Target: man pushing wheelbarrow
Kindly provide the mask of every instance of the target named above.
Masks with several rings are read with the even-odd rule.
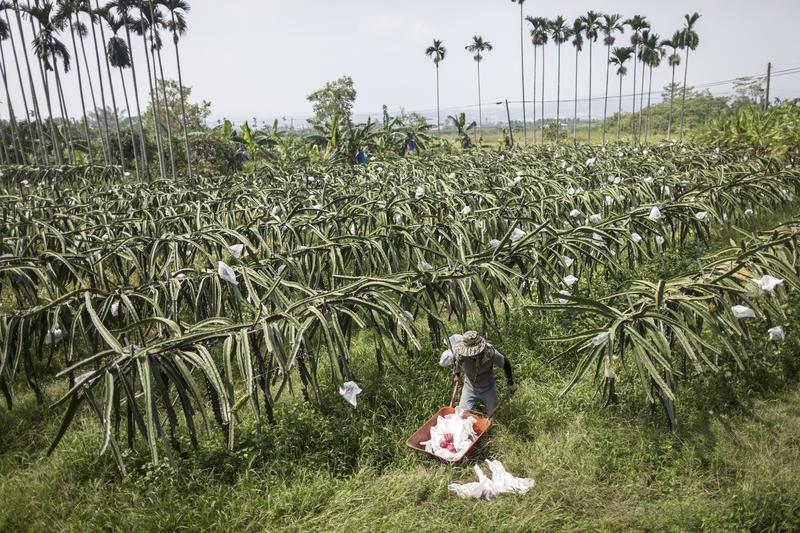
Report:
[[[466,331],[460,339],[456,339],[452,349],[454,367],[453,380],[456,385],[463,380],[463,387],[459,403],[459,407],[467,411],[473,411],[477,402],[481,402],[486,413],[491,417],[500,404],[494,367],[503,368],[508,387],[506,392],[510,394],[516,391],[518,387],[513,380],[511,365],[508,359],[504,356],[475,331]]]
[[[407,445],[416,450],[424,452],[446,461],[453,462],[461,460],[492,424],[492,420],[501,403],[496,386],[495,367],[503,368],[508,385],[504,399],[518,389],[513,380],[510,362],[498,351],[474,331],[469,331],[462,335],[455,335],[448,340],[452,349],[443,353],[440,362],[441,367],[454,364],[453,381],[454,385],[449,406],[443,407],[435,414],[406,441]],[[455,398],[459,384],[464,384],[458,408],[454,408]],[[482,404],[486,417],[482,417],[474,412],[477,402]]]

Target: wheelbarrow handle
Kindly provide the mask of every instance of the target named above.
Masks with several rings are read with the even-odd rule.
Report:
[[[499,409],[505,401],[507,401],[511,394],[511,391],[507,389],[505,393],[493,410],[489,414],[487,418],[490,420],[492,420]]]
[[[454,407],[456,394],[457,394],[458,388],[460,384],[460,379],[454,382],[453,390],[451,396],[449,407]]]

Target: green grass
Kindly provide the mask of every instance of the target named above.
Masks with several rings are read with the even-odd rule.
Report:
[[[573,137],[573,130],[572,126],[561,128],[563,137],[561,143],[568,145],[576,141],[583,144],[589,142],[588,124],[579,124],[576,133],[577,137]],[[483,131],[483,145],[489,147],[497,147],[504,134],[504,128],[496,126],[484,126]],[[528,146],[541,144],[541,128],[539,124],[535,129],[535,136],[536,140],[534,143],[534,129],[529,123],[528,132]],[[666,132],[652,131],[648,134],[647,144],[655,144],[667,140]],[[515,124],[513,130],[514,141],[515,145],[520,147],[524,145],[524,134],[521,124]],[[592,144],[602,144],[603,134],[601,124],[592,124]],[[441,137],[458,145],[459,138],[455,129],[449,127],[443,129]],[[606,142],[617,142],[616,122],[609,122],[606,133]],[[637,141],[635,134],[624,129],[621,135],[621,141],[629,143]],[[478,143],[479,133],[476,128],[469,133],[473,143]],[[555,144],[555,136],[548,133],[546,137],[546,144]],[[672,140],[678,140],[677,133],[672,135]],[[644,133],[640,140],[644,144]]]
[[[323,413],[300,401],[300,392],[277,411],[277,421],[259,434],[247,422],[239,433],[236,451],[225,451],[219,434],[197,454],[185,453],[174,470],[166,463],[146,464],[146,454],[125,452],[133,472],[120,480],[110,457],[97,458],[97,429],[86,414],[49,459],[43,455],[59,423],[59,414],[36,404],[31,394],[22,394],[13,412],[0,411],[0,530],[268,530],[427,530],[444,531],[463,526],[485,530],[765,530],[796,530],[800,525],[800,395],[796,385],[798,345],[793,340],[775,351],[774,365],[745,374],[722,372],[705,381],[681,384],[678,432],[669,432],[660,410],[648,407],[636,386],[620,380],[620,404],[604,408],[590,399],[592,388],[588,382],[562,400],[557,396],[569,376],[571,361],[548,362],[556,348],[540,339],[560,327],[552,318],[512,315],[494,340],[513,360],[522,389],[497,417],[497,423],[471,460],[460,466],[444,465],[405,448],[404,439],[449,398],[448,371],[436,367],[437,354],[426,351],[410,359],[402,375],[392,374],[378,384],[376,370],[370,366],[356,370],[365,390],[355,411],[333,393]],[[536,486],[524,497],[505,496],[491,502],[460,500],[447,491],[448,483],[472,481],[471,463],[488,458],[500,458],[513,474],[535,478]],[[51,399],[62,389],[53,383],[46,392]]]

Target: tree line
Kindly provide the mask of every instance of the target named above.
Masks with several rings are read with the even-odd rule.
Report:
[[[650,108],[652,91],[652,73],[665,59],[672,70],[672,77],[667,137],[671,139],[674,121],[679,123],[679,138],[683,141],[684,133],[689,53],[697,49],[699,42],[696,25],[701,16],[697,13],[684,15],[684,24],[667,40],[654,32],[645,16],[639,15],[626,19],[621,14],[603,14],[593,10],[575,18],[571,25],[566,17],[560,15],[551,20],[544,17],[524,16],[524,0],[510,0],[519,5],[521,77],[524,143],[528,144],[528,130],[525,73],[525,38],[526,22],[533,53],[533,124],[536,125],[537,97],[543,113],[546,100],[545,81],[547,43],[555,44],[557,85],[555,126],[557,136],[561,127],[561,94],[562,46],[569,42],[575,48],[575,79],[573,121],[573,139],[577,142],[578,101],[580,54],[588,42],[588,73],[589,107],[588,140],[592,140],[592,91],[593,45],[602,36],[602,43],[606,50],[606,69],[602,127],[602,143],[606,142],[609,111],[609,96],[610,74],[613,67],[619,80],[619,100],[617,118],[617,139],[621,138],[621,126],[623,77],[628,74],[628,61],[633,60],[632,115],[637,111],[637,94],[639,99],[638,123],[634,129],[635,139],[647,141],[650,129],[649,113],[645,116],[642,110]],[[473,55],[477,69],[478,105],[479,116],[478,128],[482,135],[482,115],[480,65],[487,52],[494,50],[491,42],[476,34],[464,49]],[[439,69],[448,51],[442,40],[434,39],[424,53],[433,60],[436,72],[437,131],[441,128],[439,88],[440,82]],[[676,70],[683,60],[680,51],[685,53],[683,84],[680,90],[680,114],[673,117],[674,102],[677,96],[675,80]],[[534,126],[532,133],[534,144],[539,138],[544,144],[546,121],[542,115],[539,136]],[[615,46],[618,36],[623,33],[630,29],[630,46]],[[648,84],[646,108],[644,102],[646,79]],[[541,84],[537,95],[537,82],[540,78]],[[637,79],[639,67],[642,72]]]
[[[116,164],[135,169],[137,177],[151,177],[148,145],[139,91],[141,77],[146,76],[145,87],[149,88],[150,113],[157,151],[158,175],[176,177],[178,165],[184,166],[191,178],[191,152],[179,44],[187,29],[186,15],[191,9],[186,0],[113,0],[103,5],[97,0],[0,0],[0,73],[3,82],[10,128],[0,128],[1,161],[8,164],[60,165],[80,162]],[[170,83],[165,80],[163,64],[164,37],[172,39],[178,74],[178,98],[180,102],[180,125],[170,118],[168,104]],[[81,121],[73,123],[64,94],[64,86],[70,73],[79,87]],[[18,82],[20,102],[12,102],[10,86]],[[94,121],[100,137],[98,143],[90,131],[90,116]],[[118,77],[122,95],[115,90],[113,77]],[[123,105],[127,120],[118,112]],[[181,135],[183,153],[179,153]],[[143,73],[141,55],[146,68]]]

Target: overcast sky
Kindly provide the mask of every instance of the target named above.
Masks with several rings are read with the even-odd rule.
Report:
[[[182,45],[185,77],[198,98],[211,100],[214,117],[246,118],[256,115],[260,120],[282,115],[303,117],[311,112],[305,96],[328,81],[343,75],[352,75],[358,95],[356,105],[357,112],[378,114],[385,102],[391,109],[428,110],[435,107],[435,80],[433,63],[423,53],[434,37],[443,40],[449,53],[441,66],[441,107],[466,106],[477,102],[475,63],[464,47],[475,33],[481,35],[495,46],[481,64],[483,101],[520,100],[519,8],[509,0],[280,0],[192,0],[189,33]],[[696,85],[764,72],[769,60],[777,70],[800,65],[800,46],[796,37],[800,22],[800,0],[677,0],[663,1],[621,0],[550,2],[528,0],[524,5],[524,15],[554,17],[560,14],[571,20],[591,9],[628,16],[640,13],[648,18],[654,31],[666,38],[682,25],[684,14],[699,11],[702,16],[697,26],[701,46],[689,58],[689,85]],[[574,48],[568,44],[562,47],[562,99],[574,97]],[[800,74],[775,78],[772,93],[781,96],[800,96]],[[593,94],[603,96],[605,57],[601,42],[595,43]],[[555,98],[556,47],[547,45],[547,99]],[[581,56],[579,97],[588,97],[588,51]],[[669,83],[670,69],[663,67],[654,72],[654,88]],[[526,46],[526,83],[532,92],[532,46]],[[730,92],[730,86],[712,87],[713,92]],[[612,77],[611,93],[618,92]],[[628,77],[625,92],[633,81]],[[629,33],[621,38],[628,43]]]
[[[464,47],[477,33],[495,45],[481,65],[483,102],[520,99],[519,7],[508,0],[190,0],[189,30],[181,45],[184,81],[194,89],[193,98],[212,101],[213,119],[227,117],[239,121],[255,116],[261,121],[279,117],[307,117],[312,110],[305,97],[326,82],[347,74],[353,77],[358,95],[355,111],[379,116],[383,103],[395,113],[402,105],[407,111],[435,110],[435,78],[433,62],[423,54],[434,38],[442,39],[449,53],[441,66],[441,99],[444,117],[451,109],[477,103],[475,62]],[[560,14],[570,21],[590,9],[630,16],[642,13],[652,24],[653,30],[665,38],[681,27],[684,14],[697,11],[703,15],[697,26],[701,46],[690,56],[689,85],[698,85],[765,72],[768,60],[776,70],[800,66],[800,46],[796,37],[800,24],[800,0],[593,0],[550,1],[526,0],[524,14],[552,18]],[[571,113],[570,101],[574,95],[575,54],[571,43],[562,47],[562,115]],[[605,53],[600,40],[594,46],[593,96],[603,96],[605,77]],[[800,97],[800,73],[774,78],[773,95]],[[546,99],[556,98],[556,46],[547,45]],[[587,97],[588,46],[580,58],[579,97]],[[526,78],[529,101],[532,90],[533,56],[526,23]],[[72,116],[79,112],[75,76],[64,81]],[[176,79],[172,46],[168,39],[164,56],[167,77]],[[654,73],[654,89],[669,82],[670,68],[662,67]],[[730,92],[730,86],[713,86],[714,93]],[[611,94],[617,94],[617,85],[612,73]],[[630,74],[622,92],[631,92]],[[629,32],[617,41],[628,45]],[[134,50],[142,60],[141,44]]]

